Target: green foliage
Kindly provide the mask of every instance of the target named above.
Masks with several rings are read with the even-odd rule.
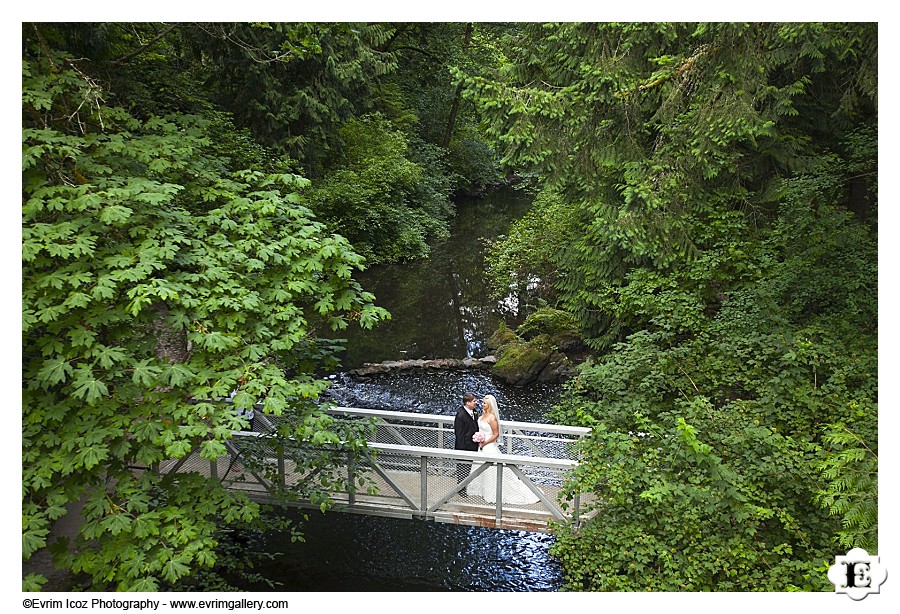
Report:
[[[483,195],[492,187],[498,184],[502,177],[496,154],[484,141],[471,138],[464,138],[451,143],[447,158],[448,166],[452,175],[453,191],[458,194],[473,195]]]
[[[224,491],[218,482],[193,474],[180,475],[177,483],[146,472],[139,478],[132,477],[121,471],[115,471],[116,483],[113,489],[91,488],[82,512],[85,518],[74,553],[70,552],[65,541],[58,541],[52,546],[58,562],[74,572],[85,574],[92,578],[92,589],[106,587],[118,590],[154,591],[167,586],[175,586],[198,569],[210,568],[216,563],[217,526],[221,524],[253,523],[259,513],[258,505]]]
[[[818,493],[818,499],[832,515],[841,517],[842,530],[837,533],[837,541],[843,548],[862,548],[872,552],[878,552],[878,491],[877,454],[862,436],[849,430],[846,424],[842,422],[828,426],[824,438],[824,444],[835,451],[823,458],[818,467],[827,483]],[[873,427],[876,423],[872,405],[862,406],[853,400],[847,408],[852,420],[870,431],[869,440],[875,440]]]
[[[446,235],[450,211],[447,199],[449,188],[438,151],[422,143],[415,149],[411,148],[403,133],[395,130],[382,116],[375,114],[347,122],[340,131],[344,145],[340,158],[333,163],[334,169],[304,193],[303,201],[322,219],[346,236],[370,263],[388,262],[425,257],[428,253],[428,241]]]
[[[234,115],[239,126],[249,128],[257,140],[265,145],[278,148],[302,160],[310,172],[317,173],[322,161],[338,143],[338,128],[346,119],[370,110],[376,84],[396,67],[396,59],[391,53],[378,50],[390,34],[384,24],[323,23],[235,23],[197,25],[187,35],[187,44],[201,52],[207,61],[209,87],[217,94],[217,101]]]
[[[399,109],[417,119],[410,127],[416,136],[426,142],[439,145],[443,142],[454,99],[455,89],[450,67],[470,56],[466,43],[467,23],[431,23],[392,23],[393,31],[386,47],[397,56],[397,70],[388,75],[383,85],[397,93],[390,107],[382,106],[389,101],[382,98],[379,102],[384,112],[393,117]],[[388,111],[392,106],[394,113]]]
[[[175,113],[199,114],[212,120],[223,109],[230,113],[208,131],[213,149],[232,160],[233,166],[271,173],[301,173],[317,181],[327,176],[329,199],[340,200],[341,181],[353,181],[371,165],[359,157],[346,159],[348,151],[359,150],[369,138],[383,130],[404,141],[404,153],[390,152],[388,163],[370,172],[364,192],[347,196],[352,201],[372,197],[378,207],[401,191],[400,199],[413,210],[393,216],[389,224],[400,236],[396,248],[388,247],[381,254],[379,240],[360,236],[353,222],[345,229],[337,225],[345,220],[339,210],[332,219],[332,229],[351,239],[372,262],[423,257],[427,252],[426,242],[445,234],[449,192],[481,192],[499,179],[494,155],[479,133],[470,103],[456,105],[458,89],[449,69],[460,62],[477,67],[476,58],[490,58],[491,25],[475,27],[474,44],[468,48],[465,24],[357,24],[335,23],[172,24],[82,24],[32,24],[26,29],[62,48],[73,44],[87,60],[81,70],[104,75],[108,85],[107,99],[113,96],[138,120]],[[383,125],[369,135],[361,127],[374,117]],[[408,162],[422,168],[414,182],[410,177]],[[230,117],[242,128],[235,131]],[[377,159],[377,147],[368,158]]]
[[[668,270],[696,257],[709,246],[706,230],[738,211],[751,229],[774,218],[781,178],[811,167],[827,149],[836,150],[845,136],[874,123],[873,66],[869,53],[874,32],[871,24],[819,24],[801,27],[790,24],[529,24],[507,47],[508,64],[492,76],[468,76],[467,95],[478,104],[493,137],[510,162],[533,169],[567,204],[569,231],[551,259],[560,274],[553,280],[563,306],[578,317],[591,346],[604,351],[630,331],[597,302],[635,268]]]
[[[698,396],[672,413],[660,414],[654,426],[636,410],[629,431],[616,431],[599,422],[594,428],[592,438],[581,447],[588,461],[579,468],[582,485],[593,484],[598,492],[597,517],[576,530],[562,529],[552,550],[563,563],[568,587],[578,590],[628,591],[745,591],[824,590],[828,579],[811,573],[814,566],[834,556],[827,546],[830,526],[822,512],[807,504],[815,474],[811,466],[816,456],[815,446],[783,436],[763,426],[747,425],[727,418],[725,412],[714,411],[712,418],[708,402]]]
[[[375,106],[399,128],[408,134],[411,141],[420,141],[441,147],[446,153],[446,165],[454,193],[458,195],[481,194],[501,179],[498,155],[487,142],[481,130],[479,114],[471,102],[462,98],[457,76],[460,68],[465,67],[467,71],[480,72],[497,64],[500,56],[496,41],[501,32],[511,26],[504,24],[476,23],[393,23],[393,32],[384,50],[396,54],[397,68],[382,80]]]
[[[492,239],[485,256],[488,267],[487,272],[494,295],[499,298],[511,292],[537,303],[537,297],[551,302],[556,296],[555,286],[558,279],[560,264],[558,256],[566,247],[573,217],[572,207],[567,205],[553,190],[545,189],[537,194],[530,209],[523,217],[512,225],[508,235]]]
[[[317,329],[341,330],[354,321],[368,328],[387,315],[352,278],[363,262],[342,236],[330,234],[299,201],[308,181],[296,175],[239,170],[210,143],[223,121],[185,114],[137,120],[121,108],[104,106],[98,85],[65,53],[34,58],[23,64],[23,376],[23,548],[25,560],[46,546],[52,523],[66,513],[69,505],[85,498],[84,523],[73,551],[60,542],[54,547],[58,560],[74,571],[89,574],[94,589],[151,590],[180,583],[194,571],[215,565],[216,526],[255,522],[257,506],[200,476],[182,476],[177,481],[147,473],[135,478],[131,469],[198,451],[203,458],[218,458],[240,421],[228,406],[191,400],[222,398],[237,389],[236,406],[260,403],[266,413],[290,417],[294,438],[317,443],[339,439],[316,406],[292,402],[297,398],[314,398],[327,384],[302,370],[289,379],[285,359],[298,349],[318,346]],[[41,579],[30,576],[26,584],[33,589]]]
[[[827,590],[816,569],[838,549],[866,543],[874,549],[877,524],[877,455],[868,442],[875,441],[877,385],[877,337],[874,329],[876,248],[873,236],[847,213],[819,202],[817,209],[795,214],[762,242],[724,243],[676,274],[635,270],[611,307],[621,319],[647,324],[608,354],[583,368],[553,418],[594,427],[593,439],[582,447],[586,460],[573,484],[598,494],[598,517],[579,529],[561,527],[555,552],[562,558],[570,587],[602,590]],[[801,178],[788,184],[785,202],[795,204],[811,178]],[[852,419],[855,433],[840,422]]]
[[[585,460],[570,488],[595,493],[597,516],[580,527],[560,526],[556,546],[570,588],[598,590],[820,590],[829,588],[820,567],[848,544],[876,543],[877,255],[872,216],[876,209],[874,29],[871,24],[643,24],[531,24],[508,48],[509,64],[492,76],[467,78],[467,94],[478,104],[507,159],[532,170],[544,180],[544,197],[491,260],[497,285],[551,278],[554,288],[543,295],[574,316],[589,344],[601,353],[583,367],[551,419],[594,427],[593,437],[581,447]]]

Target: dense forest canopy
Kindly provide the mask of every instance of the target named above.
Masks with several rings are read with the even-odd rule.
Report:
[[[494,76],[467,76],[466,84],[508,160],[538,174],[543,191],[531,213],[494,257],[495,273],[505,283],[539,272],[555,279],[549,299],[575,316],[596,357],[580,370],[555,418],[594,427],[575,486],[603,492],[602,517],[614,521],[561,529],[556,547],[571,587],[607,590],[778,590],[829,588],[821,571],[836,549],[857,546],[876,551],[877,253],[877,42],[874,24],[534,24],[521,28],[503,71]]]
[[[530,288],[535,302],[566,313],[591,351],[551,418],[593,428],[568,492],[598,492],[599,520],[556,527],[555,551],[571,590],[821,590],[830,588],[824,572],[836,553],[857,546],[877,553],[877,26],[845,23],[24,23],[23,28],[22,332],[23,348],[23,549],[25,562],[47,554],[95,591],[220,588],[242,565],[229,541],[236,530],[261,526],[268,511],[200,476],[173,480],[129,469],[198,451],[207,459],[221,457],[242,418],[213,400],[233,393],[236,407],[257,405],[282,418],[280,436],[357,452],[365,434],[328,418],[315,402],[341,349],[333,338],[349,326],[374,327],[389,315],[353,277],[365,267],[427,257],[430,243],[446,234],[454,200],[514,180],[535,191],[534,207],[491,251],[489,274],[499,293]],[[296,458],[323,478],[282,494],[329,504],[328,489],[346,479],[327,453]],[[57,539],[52,526],[78,506],[85,520],[75,540]],[[47,578],[23,573],[25,590],[38,590]]]

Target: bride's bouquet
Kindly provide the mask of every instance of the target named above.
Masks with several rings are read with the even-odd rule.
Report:
[[[480,432],[476,432],[472,437],[472,441],[479,443],[483,443],[486,439],[484,434]]]

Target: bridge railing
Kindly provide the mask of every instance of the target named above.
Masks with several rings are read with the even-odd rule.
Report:
[[[331,415],[374,419],[376,426],[375,434],[369,442],[452,450],[454,446],[453,416],[387,411],[341,407],[335,407],[328,410]],[[501,434],[498,446],[503,454],[556,459],[579,460],[573,444],[590,434],[590,428],[500,420]]]

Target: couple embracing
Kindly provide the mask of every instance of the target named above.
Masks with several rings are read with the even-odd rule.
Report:
[[[454,420],[455,442],[454,448],[458,450],[478,451],[493,455],[499,455],[500,431],[498,404],[496,398],[489,394],[482,398],[482,413],[478,415],[478,400],[473,393],[464,393],[463,398],[463,407],[459,408]],[[535,503],[540,499],[507,468],[504,468],[502,478],[502,495],[504,503]],[[490,503],[495,503],[497,495],[497,473],[495,467],[490,467],[459,492],[462,497],[480,496]],[[469,474],[478,470],[482,463],[458,462],[456,469],[457,483],[462,482]]]

